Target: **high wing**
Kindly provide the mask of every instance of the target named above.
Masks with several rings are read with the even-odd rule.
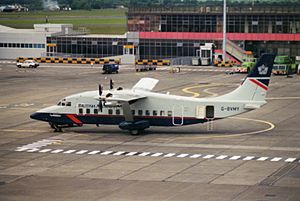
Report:
[[[117,92],[113,92],[111,97],[110,95],[110,97],[106,98],[106,101],[111,101],[124,102],[128,102],[130,103],[139,99],[146,98],[146,96],[138,94],[139,93],[135,93],[131,91],[124,90],[124,91]]]
[[[106,95],[105,99],[106,105],[121,105],[124,113],[125,121],[133,122],[134,120],[130,105],[139,100],[148,97],[139,93],[138,94],[138,90],[149,91],[151,91],[156,85],[159,81],[159,80],[151,78],[142,78],[135,84],[131,90],[117,90],[111,91],[107,94]]]
[[[131,91],[124,90],[119,92],[113,93],[111,97],[106,98],[106,104],[108,104],[112,102],[116,102],[120,105],[122,106],[123,112],[125,119],[125,121],[133,122],[134,120],[130,105],[131,104],[136,101],[147,97]]]
[[[134,90],[137,89],[147,91],[151,91],[156,85],[159,81],[159,80],[151,78],[143,78],[141,79],[134,85],[132,89]]]

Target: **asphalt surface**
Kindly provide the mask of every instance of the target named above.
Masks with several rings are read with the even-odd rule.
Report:
[[[97,67],[74,65],[61,66],[53,64],[43,64],[37,69],[18,69],[12,64],[0,63],[0,200],[6,201],[15,200],[45,201],[62,200],[159,200],[252,201],[300,201],[300,128],[299,124],[300,110],[300,80],[298,76],[287,78],[283,76],[272,76],[267,104],[260,109],[232,118],[217,121],[211,124],[196,125],[181,127],[152,127],[139,136],[132,136],[125,131],[119,130],[118,126],[87,126],[65,129],[63,133],[54,133],[49,127],[47,123],[30,120],[29,115],[39,109],[55,104],[65,96],[82,91],[96,90],[99,83],[108,89],[110,77],[114,80],[115,86],[132,87],[141,77],[152,77],[160,80],[154,91],[179,95],[205,97],[223,94],[237,87],[245,75],[241,74],[226,75],[226,69],[206,68],[200,70],[193,68],[182,68],[181,73],[171,73],[165,68],[151,72],[136,73],[132,67],[128,66],[121,67],[120,74],[102,75]]]

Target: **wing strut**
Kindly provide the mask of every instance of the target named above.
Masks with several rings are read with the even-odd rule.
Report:
[[[131,122],[135,121],[134,120],[131,108],[129,102],[125,101],[122,101],[121,103],[125,119],[125,121]]]

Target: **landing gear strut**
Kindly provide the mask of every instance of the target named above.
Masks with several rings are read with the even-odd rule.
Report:
[[[50,126],[53,130],[54,128],[54,132],[62,132],[62,127],[58,125],[53,123],[49,123]]]

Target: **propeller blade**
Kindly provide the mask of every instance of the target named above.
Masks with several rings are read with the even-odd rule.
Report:
[[[112,90],[114,85],[113,81],[114,80],[110,79],[110,90]]]
[[[100,83],[98,86],[99,92],[99,96],[101,96],[103,91],[102,86]]]
[[[100,98],[98,106],[99,107],[99,111],[102,112],[103,108],[102,101]]]

